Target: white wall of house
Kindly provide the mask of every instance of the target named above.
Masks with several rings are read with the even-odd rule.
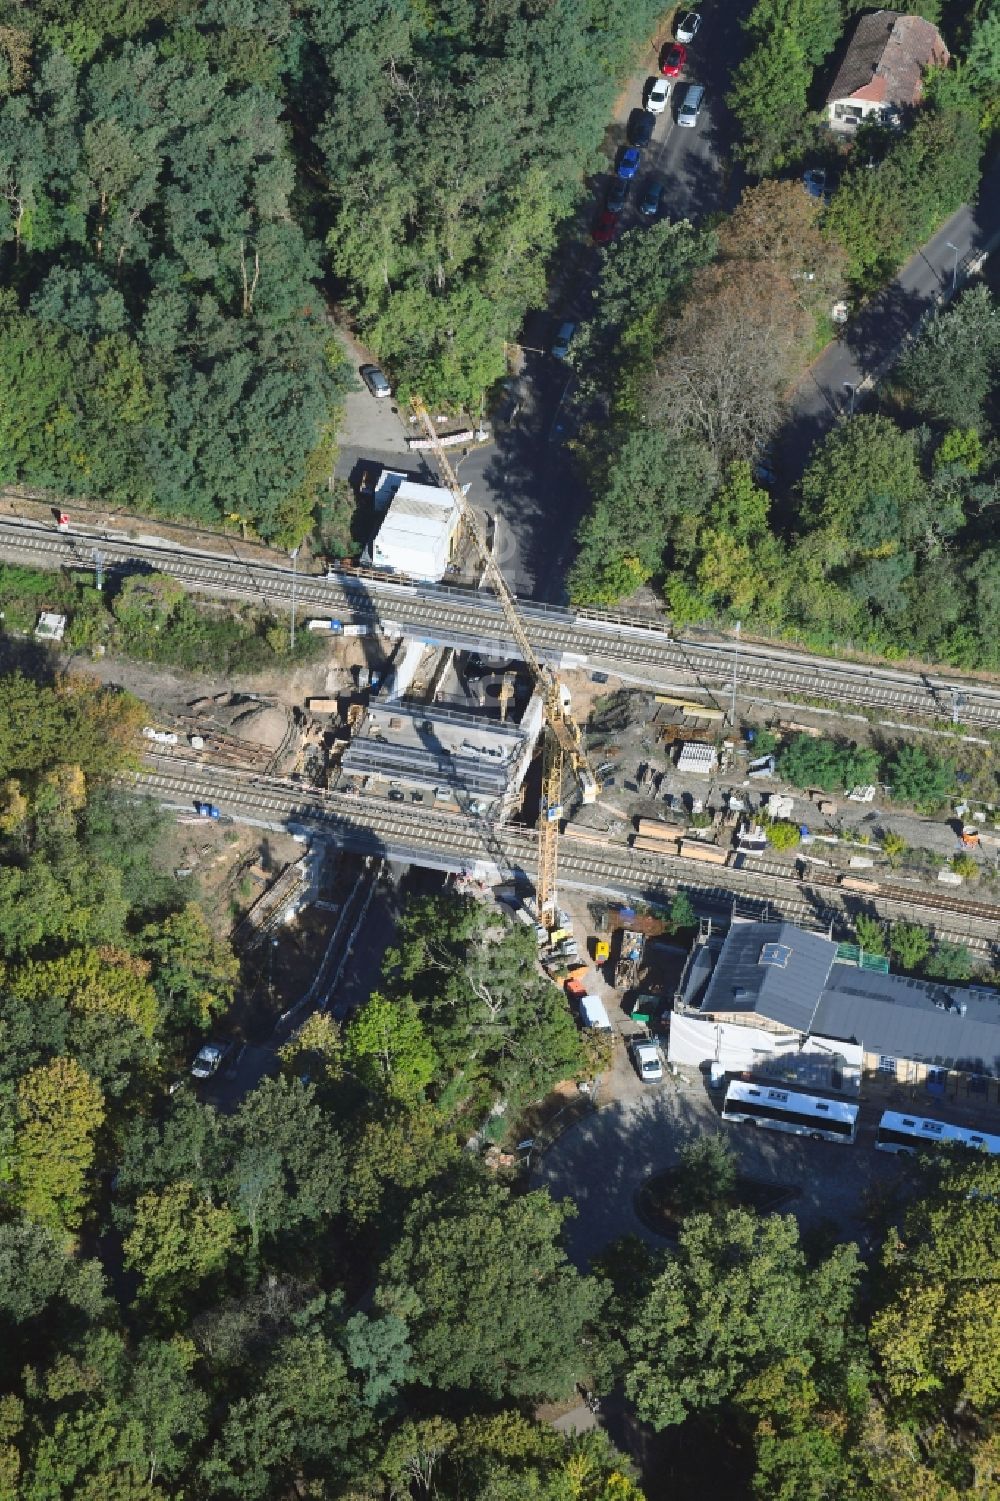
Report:
[[[835,101],[829,105],[829,125],[832,130],[845,134],[852,134],[860,123],[873,117],[880,118],[887,110],[883,103],[848,98]]]
[[[729,1073],[757,1072],[822,1089],[834,1089],[834,1074],[840,1077],[838,1088],[848,1094],[860,1093],[863,1052],[862,1046],[816,1036],[806,1037],[797,1032],[774,1033],[750,1026],[709,1020],[674,1012],[671,1017],[667,1056],[670,1062],[686,1067],[707,1068],[710,1063],[718,1063]]]

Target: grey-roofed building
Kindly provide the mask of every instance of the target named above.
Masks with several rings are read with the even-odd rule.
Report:
[[[1000,1078],[1000,995],[889,974],[872,973],[837,964],[819,1002],[813,1027],[827,1036],[863,1044],[868,1069],[898,1077],[903,1065],[910,1065],[907,1077],[916,1077],[913,1070],[939,1070]]]
[[[829,1089],[856,1093],[863,1078],[922,1087],[939,1094],[959,1088],[1000,1101],[1000,992],[913,979],[860,967],[857,957],[845,957],[833,940],[787,922],[734,922],[724,938],[712,935],[698,941],[690,956],[675,1000],[668,1057],[678,1063],[719,1063],[729,1071],[783,1077]]]
[[[700,1001],[700,1011],[715,1016],[753,1014],[758,1021],[807,1033],[811,1031],[816,1008],[836,957],[838,945],[830,939],[785,922],[761,923],[734,923],[719,953],[713,972]]]

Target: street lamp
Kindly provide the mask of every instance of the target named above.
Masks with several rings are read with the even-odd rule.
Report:
[[[290,631],[290,651],[294,654],[295,638],[297,559],[300,547],[296,546],[290,553],[292,564],[291,624]]]
[[[731,724],[735,733],[736,725],[737,676],[738,668],[738,650],[741,633],[741,621],[737,620],[734,626],[734,646],[731,715]]]
[[[953,265],[951,294],[954,298],[957,286],[957,277],[959,258],[961,253],[959,248],[951,242],[946,242],[946,246],[954,252],[954,260]]]
[[[844,390],[849,394],[849,416],[853,417],[855,409],[856,387],[853,383],[845,381],[843,385]]]
[[[268,953],[269,957],[268,972],[268,998],[270,1003],[273,999],[274,990],[273,981],[273,964],[275,951],[279,944],[278,938],[270,938]]]

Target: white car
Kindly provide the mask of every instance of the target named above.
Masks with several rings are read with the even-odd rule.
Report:
[[[686,45],[693,42],[700,28],[701,22],[701,15],[696,12],[689,12],[681,16],[675,28],[675,34],[676,40]]]
[[[213,1077],[217,1072],[228,1050],[227,1046],[214,1044],[207,1044],[202,1047],[192,1065],[190,1074],[197,1079],[207,1079]]]
[[[631,1047],[633,1061],[640,1079],[644,1082],[660,1082],[663,1077],[663,1063],[658,1045],[650,1039],[641,1038],[633,1041]]]
[[[646,110],[655,115],[665,112],[671,93],[671,80],[661,77],[656,79],[652,85],[646,101]]]

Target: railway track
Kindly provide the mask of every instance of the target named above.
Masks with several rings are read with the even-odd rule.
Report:
[[[260,823],[315,827],[356,853],[381,855],[447,870],[485,870],[533,882],[536,874],[537,839],[531,830],[440,812],[424,804],[390,804],[345,793],[331,792],[213,764],[190,771],[156,751],[135,779],[140,790],[177,808],[210,798],[234,818]],[[894,921],[919,916],[940,937],[960,942],[989,954],[1000,939],[1000,907],[900,885],[880,886],[877,894],[857,895],[838,886],[836,877],[818,871],[805,876],[773,862],[756,862],[751,868],[708,867],[701,861],[571,837],[564,838],[560,860],[560,881],[566,885],[624,899],[656,902],[682,888],[712,912],[730,908],[734,900],[751,902],[796,921],[845,927],[851,914],[866,909]]]
[[[288,566],[158,544],[155,540],[82,530],[64,535],[41,523],[0,517],[0,552],[40,568],[92,569],[99,550],[106,572],[145,568],[169,572],[194,592],[247,599],[268,607],[289,609],[293,596],[303,612],[354,619],[391,636],[409,634],[430,644],[506,654],[513,648],[497,601],[487,593],[450,586],[415,585],[372,571],[343,569],[325,577],[293,572]],[[943,677],[810,656],[783,648],[742,641],[739,648],[739,676],[743,694],[792,696],[1000,730],[1000,686],[956,676]],[[580,609],[572,610],[521,601],[522,616],[536,652],[557,664],[607,668],[628,680],[657,688],[683,681],[712,695],[729,683],[734,665],[732,641],[674,637],[663,620]]]

